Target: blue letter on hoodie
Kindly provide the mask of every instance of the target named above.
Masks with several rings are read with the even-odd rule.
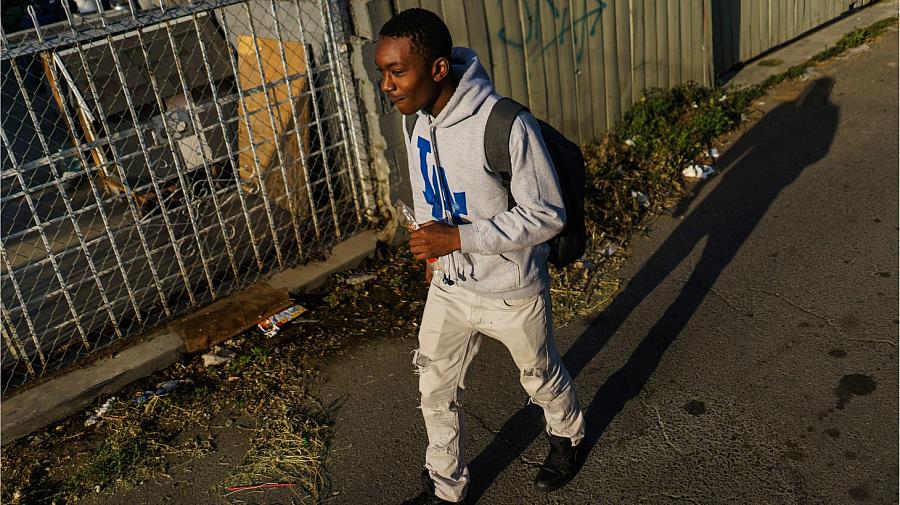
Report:
[[[418,137],[420,168],[425,185],[424,196],[427,203],[432,206],[432,215],[436,221],[442,221],[444,217],[444,206],[450,211],[453,223],[458,225],[467,222],[459,216],[467,214],[466,192],[452,192],[449,187],[443,167],[432,166],[430,177],[428,167],[427,156],[431,151],[431,143],[422,137]],[[435,194],[437,189],[440,195]]]

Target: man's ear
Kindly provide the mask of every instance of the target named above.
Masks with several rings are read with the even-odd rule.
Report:
[[[450,71],[450,63],[447,57],[437,57],[433,63],[431,69],[433,80],[436,82],[440,82],[449,75]]]

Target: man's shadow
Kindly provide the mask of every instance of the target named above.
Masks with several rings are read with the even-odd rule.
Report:
[[[597,316],[563,356],[563,362],[575,379],[598,354],[634,310],[706,237],[707,242],[689,277],[674,300],[636,348],[623,366],[608,378],[585,407],[586,433],[580,453],[583,464],[612,421],[630,400],[637,396],[655,371],[666,350],[684,328],[719,277],[783,189],[793,183],[802,171],[825,156],[833,140],[839,119],[838,108],[827,99],[835,82],[829,78],[820,78],[809,84],[795,101],[777,106],[741,137],[723,156],[719,166],[728,168],[719,177],[718,186],[690,213],[629,282],[627,286],[602,313]],[[507,421],[493,440],[470,464],[472,479],[468,497],[475,503],[497,478],[543,431],[543,419],[535,407],[524,407]],[[684,200],[675,213],[683,213],[689,202]]]

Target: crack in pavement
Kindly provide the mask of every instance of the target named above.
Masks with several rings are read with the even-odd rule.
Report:
[[[892,341],[881,339],[870,339],[854,337],[850,337],[846,335],[842,328],[838,325],[829,317],[807,308],[774,291],[770,291],[758,288],[749,287],[748,290],[758,293],[773,296],[781,300],[800,311],[824,321],[827,325],[833,329],[839,334],[841,338],[845,340],[887,344],[895,348],[898,347],[896,343]]]
[[[657,422],[661,430],[666,443],[677,453],[682,453],[682,451],[672,443],[668,435],[664,422],[663,422],[658,409],[656,406],[646,403],[643,399],[639,399],[640,403],[645,407],[645,409],[651,408],[654,410]]]

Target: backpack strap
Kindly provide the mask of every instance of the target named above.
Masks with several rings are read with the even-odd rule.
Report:
[[[408,138],[408,142],[410,142],[412,138],[414,130],[416,124],[418,119],[418,114],[414,113],[412,114],[404,116],[404,127]]]
[[[497,101],[490,112],[485,128],[484,141],[484,148],[488,165],[491,169],[501,177],[503,184],[509,195],[509,209],[513,208],[516,203],[511,191],[511,154],[509,150],[509,142],[513,123],[520,112],[524,110],[528,111],[527,107],[509,98],[504,97]]]

